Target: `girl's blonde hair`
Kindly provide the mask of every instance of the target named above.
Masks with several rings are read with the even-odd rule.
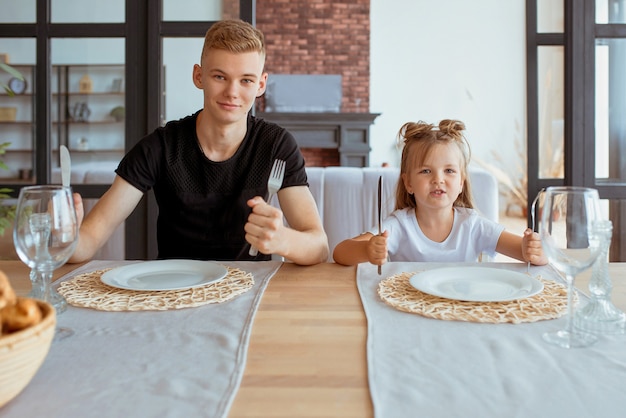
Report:
[[[265,59],[266,47],[263,33],[252,25],[242,20],[236,19],[232,20],[224,20],[214,23],[208,30],[205,35],[204,43],[201,58],[204,58],[210,49],[219,49],[234,53],[259,52]]]
[[[397,185],[396,196],[396,209],[402,209],[408,207],[416,208],[416,202],[414,196],[408,192],[402,179],[403,174],[410,175],[411,168],[422,165],[428,157],[436,144],[455,144],[461,152],[462,157],[461,166],[461,174],[463,182],[463,189],[454,203],[454,206],[473,208],[474,206],[468,172],[468,167],[471,155],[469,144],[462,133],[465,129],[464,123],[457,120],[446,119],[439,122],[439,127],[420,121],[416,123],[412,122],[405,123],[400,129],[397,137],[399,142],[403,142],[400,172],[400,178]]]

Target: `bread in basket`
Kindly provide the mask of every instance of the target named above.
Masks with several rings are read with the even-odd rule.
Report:
[[[16,297],[5,274],[0,271],[0,408],[19,394],[29,383],[43,362],[49,350],[55,330],[56,318],[54,308],[48,303],[32,299]]]

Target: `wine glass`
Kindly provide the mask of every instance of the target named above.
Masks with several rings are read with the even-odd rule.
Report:
[[[56,185],[26,186],[21,189],[18,199],[13,237],[16,250],[21,260],[30,267],[40,280],[41,289],[37,296],[54,307],[58,315],[66,309],[67,305],[66,299],[52,287],[51,281],[54,270],[66,263],[74,251],[77,243],[78,229],[71,188]],[[72,333],[69,329],[57,328],[56,340]]]
[[[602,241],[596,225],[600,219],[599,198],[597,190],[583,187],[547,187],[541,211],[540,233],[543,248],[551,264],[565,275],[567,284],[567,324],[565,329],[543,334],[543,338],[548,342],[565,348],[582,347],[592,344],[598,339],[595,335],[574,329],[573,324],[573,285],[575,276],[591,266],[600,254]]]

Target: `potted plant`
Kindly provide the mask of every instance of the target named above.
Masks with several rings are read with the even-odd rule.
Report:
[[[0,204],[0,236],[4,235],[6,229],[11,227],[15,214],[15,205]],[[14,77],[23,81],[24,79],[23,75],[6,63],[0,63],[0,69]],[[10,142],[0,143],[0,169],[9,169],[2,157],[6,154],[6,149],[10,146]],[[12,197],[8,194],[13,190],[8,188],[0,188],[0,203],[6,199],[10,199]],[[0,84],[9,96],[14,96],[14,92],[7,84],[0,82]]]
[[[0,204],[0,236],[4,235],[5,230],[11,226],[15,215],[15,205],[8,205]],[[8,188],[0,188],[0,201],[11,198],[9,194],[12,190]],[[10,145],[9,141],[4,143],[0,144],[0,156],[6,154],[6,148]],[[8,169],[7,165],[6,165],[2,159],[0,159],[0,168],[4,169]]]

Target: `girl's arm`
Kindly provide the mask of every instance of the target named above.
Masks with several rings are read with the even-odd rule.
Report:
[[[369,262],[376,265],[381,265],[385,263],[387,259],[387,243],[388,232],[386,231],[381,235],[374,235],[368,232],[353,238],[344,240],[337,245],[333,252],[333,258],[336,263],[344,265],[354,265],[365,262]]]
[[[544,265],[548,263],[547,258],[543,252],[541,241],[538,234],[527,228],[524,232],[523,238],[507,231],[503,231],[498,241],[496,248],[497,252],[506,256],[525,262],[529,262],[535,265]]]

